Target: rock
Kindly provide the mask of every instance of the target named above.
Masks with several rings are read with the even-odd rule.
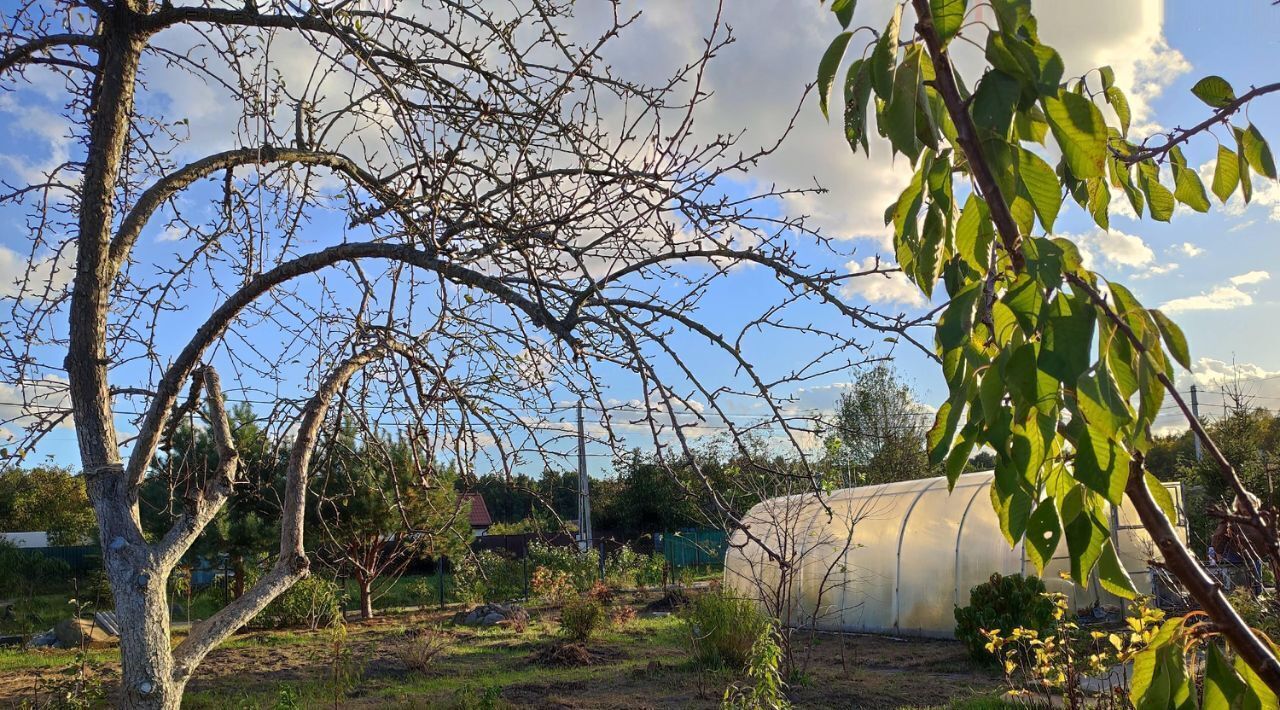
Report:
[[[47,648],[51,648],[57,645],[58,639],[54,629],[50,629],[43,633],[36,635],[26,644],[26,648],[30,649]]]
[[[115,640],[113,636],[99,626],[93,621],[75,618],[69,618],[58,623],[53,630],[56,637],[58,646],[65,649],[78,648],[84,645],[92,647],[108,645]]]
[[[491,626],[503,624],[513,620],[528,621],[528,614],[523,608],[515,604],[506,605],[491,603],[482,605],[465,613],[461,612],[454,617],[456,623],[473,626]]]

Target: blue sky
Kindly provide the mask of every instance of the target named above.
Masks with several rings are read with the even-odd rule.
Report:
[[[1222,400],[1212,392],[1224,378],[1239,376],[1259,406],[1280,407],[1280,339],[1272,325],[1280,314],[1277,227],[1280,223],[1280,187],[1256,181],[1253,206],[1233,202],[1201,216],[1181,208],[1170,225],[1113,214],[1111,232],[1100,232],[1079,208],[1066,209],[1058,228],[1081,241],[1098,271],[1129,285],[1148,306],[1164,306],[1187,331],[1197,368],[1181,382],[1198,382],[1208,405]],[[1221,74],[1239,90],[1280,79],[1274,68],[1280,10],[1267,3],[1221,3],[1208,12],[1204,3],[1147,0],[1118,4],[1104,0],[1038,3],[1043,37],[1063,53],[1071,77],[1101,63],[1110,63],[1134,102],[1139,135],[1199,121],[1208,109],[1188,91],[1205,74]],[[700,124],[706,132],[746,128],[748,142],[766,143],[784,127],[828,40],[838,31],[834,19],[814,2],[805,4],[734,0],[725,8],[725,19],[739,37],[715,62],[707,80],[714,95]],[[752,176],[757,184],[824,185],[827,195],[792,200],[777,209],[807,214],[848,253],[837,259],[814,252],[813,263],[854,269],[879,257],[891,261],[880,216],[907,178],[905,164],[890,162],[883,146],[873,146],[871,158],[850,155],[836,126],[823,123],[814,101],[806,103],[791,139]],[[71,154],[57,85],[40,83],[0,96],[0,175],[13,182]],[[645,13],[607,55],[618,72],[630,76],[658,76],[694,51],[710,20],[710,8],[675,0],[629,3]],[[740,269],[703,303],[703,319],[727,332],[780,295],[758,269]],[[145,100],[167,112],[190,117],[195,131],[226,131],[231,123],[205,87],[190,83],[154,84]],[[928,306],[900,280],[878,278],[855,281],[843,294],[852,302],[869,304],[884,312],[918,312]],[[945,392],[935,368],[922,356],[864,333],[875,354],[892,355],[928,405],[939,403]],[[28,252],[22,212],[0,206],[0,295],[26,265]],[[765,372],[783,372],[797,360],[807,343],[761,335],[748,340],[750,356]],[[855,373],[834,372],[790,390],[798,411],[829,409]],[[195,323],[215,305],[218,293],[205,289],[184,303],[187,310],[168,319],[162,343],[179,349]],[[139,253],[155,264],[191,245],[156,226],[145,234]],[[1263,98],[1249,108],[1248,118],[1280,146],[1280,95]],[[74,432],[63,427],[52,433],[36,455],[75,464]],[[715,381],[730,382],[725,362],[683,338],[696,364]],[[606,373],[608,395],[621,403],[640,397],[633,380]],[[881,25],[888,12],[885,0],[859,2],[857,23]],[[1214,156],[1214,139],[1202,137],[1186,150],[1190,164],[1204,167]],[[306,368],[281,355],[281,367],[298,370],[287,396],[304,391]],[[591,449],[592,472],[606,471],[610,452],[598,444]],[[0,412],[20,396],[11,383],[0,382]],[[316,227],[337,234],[341,222],[333,215],[317,220]],[[830,317],[820,309],[801,308],[793,317]],[[585,1],[579,9],[587,25],[598,5]],[[196,210],[210,193],[195,190],[189,199]],[[725,189],[744,192],[752,186],[735,183]],[[145,372],[121,371],[121,377],[145,377]],[[259,385],[248,375],[242,386]]]

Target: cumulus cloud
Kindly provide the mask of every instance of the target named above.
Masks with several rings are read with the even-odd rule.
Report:
[[[1085,267],[1092,269],[1098,259],[1113,267],[1142,267],[1151,263],[1156,255],[1141,237],[1114,230],[1096,230],[1082,235],[1064,235],[1078,244]]]
[[[888,273],[872,273],[848,279],[841,288],[841,294],[847,298],[860,298],[870,303],[891,304],[918,307],[924,306],[926,302],[919,288],[901,272]],[[846,269],[850,272],[864,272],[879,269],[896,268],[894,264],[878,261],[876,257],[868,257],[862,261],[854,260],[847,262]]]
[[[1240,287],[1254,286],[1270,278],[1267,271],[1251,271],[1230,278],[1228,284],[1217,286],[1206,292],[1193,296],[1174,299],[1162,304],[1161,309],[1167,313],[1213,310],[1227,310],[1249,306],[1254,303],[1253,296]]]
[[[1196,257],[1204,253],[1204,250],[1189,242],[1184,242],[1176,247],[1176,250],[1189,257]]]

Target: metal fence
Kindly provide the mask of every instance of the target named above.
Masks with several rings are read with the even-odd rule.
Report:
[[[724,531],[713,529],[700,529],[688,528],[661,535],[661,548],[668,563],[674,569],[699,566],[717,566],[723,564],[728,543],[728,536]]]
[[[80,578],[88,576],[100,570],[102,562],[100,548],[95,545],[87,545],[83,546],[56,546],[40,548],[23,548],[28,552],[41,554],[47,558],[59,560],[65,563],[73,576]]]

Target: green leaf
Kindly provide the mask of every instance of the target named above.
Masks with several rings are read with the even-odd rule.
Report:
[[[1225,204],[1239,183],[1239,166],[1236,154],[1219,143],[1217,154],[1217,158],[1212,188],[1213,192],[1221,202]]]
[[[1092,431],[1108,438],[1115,438],[1118,432],[1134,418],[1127,402],[1119,390],[1108,369],[1100,366],[1094,373],[1082,375],[1077,381],[1076,392],[1077,407],[1089,424]]]
[[[1090,360],[1090,351],[1095,321],[1095,310],[1084,297],[1066,291],[1057,293],[1048,310],[1048,324],[1042,335],[1042,346],[1040,356],[1040,368],[1060,382],[1074,382],[1087,370]]]
[[[1075,178],[1084,179],[1103,176],[1107,154],[1107,129],[1101,113],[1089,99],[1069,92],[1061,92],[1057,98],[1047,96],[1043,100],[1045,113],[1051,129]]]
[[[1032,333],[1038,325],[1040,312],[1045,300],[1043,292],[1035,280],[1024,274],[1019,276],[1001,299],[1012,309],[1025,333]]]
[[[970,193],[955,228],[955,247],[958,254],[971,268],[980,273],[985,272],[988,266],[990,246],[994,235],[986,203],[975,193]]]
[[[1259,174],[1274,180],[1278,177],[1274,158],[1267,142],[1252,123],[1242,133],[1242,151],[1250,166]]]
[[[1144,472],[1144,481],[1150,493],[1168,520],[1176,524],[1178,520],[1178,515],[1174,499],[1168,488],[1159,480],[1149,472]]]
[[[1246,690],[1245,681],[1240,677],[1226,660],[1215,642],[1209,641],[1204,680],[1203,705],[1204,710],[1232,710],[1241,706]]]
[[[997,464],[993,484],[990,490],[993,506],[998,514],[1001,530],[1011,548],[1024,537],[1034,504],[1033,498],[1022,483],[1022,479],[1015,467],[1001,456]]]
[[[1026,537],[1028,558],[1035,564],[1038,574],[1042,575],[1045,567],[1052,558],[1061,538],[1062,530],[1053,499],[1045,499],[1038,506],[1027,522]]]
[[[1023,148],[1018,148],[1015,154],[1018,176],[1025,187],[1037,215],[1046,232],[1052,232],[1054,223],[1062,202],[1062,192],[1056,174],[1051,166],[1036,154]]]
[[[870,58],[872,83],[876,94],[883,101],[889,101],[893,91],[893,71],[897,54],[902,8],[902,4],[896,4],[894,12],[887,26],[880,36]]]
[[[886,115],[887,123],[885,130],[893,148],[907,156],[914,163],[919,156],[921,148],[917,135],[916,119],[918,114],[917,105],[922,86],[921,57],[922,47],[917,44],[907,49],[903,60],[894,73],[892,93]]]
[[[1174,211],[1175,201],[1173,193],[1159,182],[1159,169],[1154,162],[1149,160],[1139,163],[1139,182],[1147,201],[1152,218],[1160,221],[1169,222]]]
[[[1099,71],[1104,90],[1110,88],[1114,85],[1115,77],[1114,70],[1110,65],[1099,67]]]
[[[1083,512],[1065,524],[1064,528],[1070,559],[1071,575],[1076,584],[1083,586],[1087,584],[1089,575],[1102,553],[1103,544],[1109,540],[1106,529],[1100,525],[1092,513]]]
[[[971,115],[980,134],[999,138],[1003,140],[1007,137],[1021,91],[1017,79],[999,70],[991,70],[982,77],[974,94],[972,102]]]
[[[1139,596],[1130,576],[1124,568],[1110,538],[1102,546],[1101,554],[1098,563],[1098,579],[1105,591],[1125,599],[1133,599]]]
[[[1111,198],[1110,191],[1107,186],[1107,181],[1102,177],[1088,179],[1086,183],[1086,189],[1088,197],[1088,209],[1096,224],[1103,230],[1109,230],[1109,206]]]
[[[930,0],[932,18],[934,26],[944,46],[961,28],[966,10],[966,0]]]
[[[1187,341],[1179,326],[1158,309],[1149,309],[1150,313],[1157,325],[1168,349],[1176,361],[1190,372],[1191,366]]]
[[[1208,212],[1210,205],[1208,198],[1203,185],[1196,171],[1185,166],[1185,163],[1174,162],[1172,166],[1175,185],[1175,198],[1198,212]]]
[[[832,41],[820,60],[818,71],[818,86],[820,107],[823,115],[829,119],[828,104],[832,86],[838,69],[852,35],[852,32],[842,32]]]
[[[1203,78],[1196,83],[1192,89],[1192,93],[1212,108],[1220,108],[1236,100],[1235,91],[1226,80],[1219,76],[1212,75]]]
[[[1244,710],[1271,710],[1280,706],[1280,701],[1277,696],[1238,654],[1234,662],[1234,668],[1246,684],[1246,690],[1240,706]]]
[[[852,19],[856,5],[856,0],[833,0],[831,6],[831,10],[836,16],[842,28],[847,28]]]
[[[1126,97],[1118,87],[1110,86],[1105,89],[1105,97],[1108,103],[1114,110],[1120,122],[1122,135],[1127,136],[1131,123],[1131,109]]]
[[[1093,430],[1082,421],[1074,419],[1067,425],[1075,450],[1074,477],[1090,489],[1101,494],[1114,505],[1119,505],[1123,497],[1124,488],[1127,481],[1130,458],[1127,452],[1113,440]]]

